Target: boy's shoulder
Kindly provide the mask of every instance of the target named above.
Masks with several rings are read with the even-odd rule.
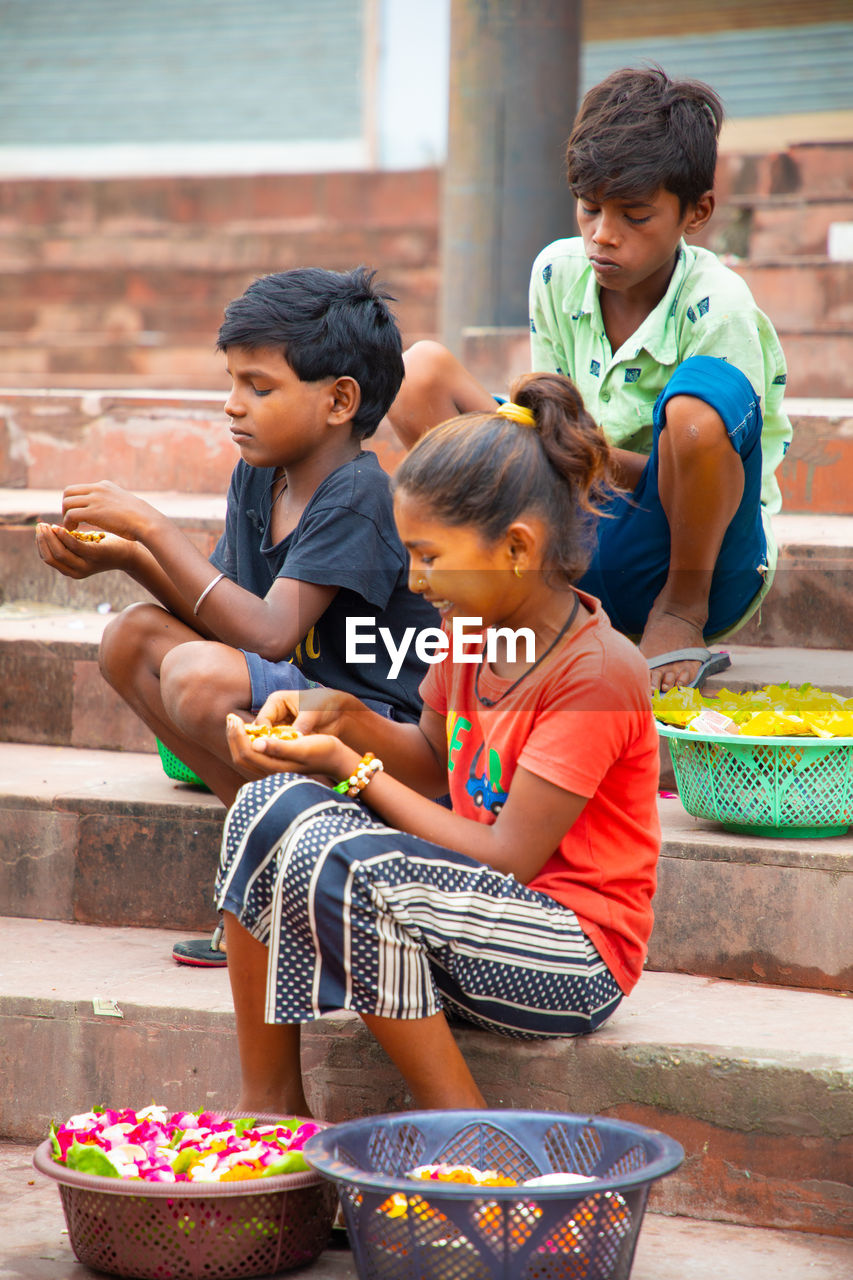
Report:
[[[713,290],[716,294],[730,299],[733,303],[755,306],[754,298],[745,280],[734,270],[723,262],[716,253],[700,246],[689,245],[682,241],[681,249],[685,259],[684,287],[692,294],[696,290],[705,287]]]
[[[390,478],[380,465],[377,455],[369,450],[365,450],[356,457],[333,470],[320,482],[308,506],[314,510],[332,507],[346,508],[371,515],[379,511],[391,511],[392,506]]]
[[[545,246],[537,256],[531,269],[531,285],[541,284],[547,286],[554,282],[563,290],[566,286],[586,280],[590,273],[590,266],[581,237],[570,237],[556,240]]]
[[[783,369],[784,359],[774,325],[758,305],[746,281],[713,252],[700,247],[683,245],[684,270],[671,311],[679,342],[699,340],[702,334],[723,334],[729,346],[734,333],[749,333],[756,335],[767,357]],[[716,354],[706,346],[706,354]]]

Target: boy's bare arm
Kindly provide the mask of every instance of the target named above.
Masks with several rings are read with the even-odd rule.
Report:
[[[105,480],[95,484],[70,486],[63,496],[63,512],[67,527],[86,522],[126,540],[128,549],[120,566],[170,610],[198,631],[237,648],[247,648],[272,661],[285,659],[307,634],[337,593],[337,587],[322,586],[279,578],[264,600],[225,577],[199,604],[201,596],[217,576],[215,567],[169,518],[141,498]],[[105,544],[92,544],[95,551]]]

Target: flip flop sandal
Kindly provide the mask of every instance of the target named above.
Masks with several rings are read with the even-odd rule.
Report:
[[[700,689],[707,677],[728,669],[731,665],[731,658],[728,652],[722,651],[714,653],[704,647],[695,647],[673,651],[647,659],[647,664],[650,670],[681,661],[698,661],[702,664],[693,680],[682,687]]]
[[[227,956],[225,951],[220,948],[220,944],[223,932],[223,927],[220,921],[210,939],[192,939],[178,942],[174,944],[172,954],[175,961],[180,964],[198,967],[222,967],[227,965]]]

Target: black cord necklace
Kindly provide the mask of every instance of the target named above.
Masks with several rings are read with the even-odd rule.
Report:
[[[579,597],[575,594],[572,608],[566,621],[554,639],[548,647],[519,678],[493,700],[480,694],[479,687],[479,676],[483,666],[486,649],[484,645],[475,677],[475,695],[480,704],[486,707],[492,707],[496,705],[517,688],[549,655],[568,631],[573,623],[577,614],[580,602]]]

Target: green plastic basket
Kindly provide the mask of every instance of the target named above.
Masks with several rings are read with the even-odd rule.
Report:
[[[191,769],[186,765],[158,739],[156,739],[157,748],[164,771],[168,777],[174,780],[192,785],[207,791],[211,790],[204,781]]]
[[[657,723],[658,733],[668,741],[679,796],[687,813],[721,823],[728,830],[758,835],[813,838],[844,834],[853,822],[853,738],[816,739],[797,737],[758,737],[702,734]]]

